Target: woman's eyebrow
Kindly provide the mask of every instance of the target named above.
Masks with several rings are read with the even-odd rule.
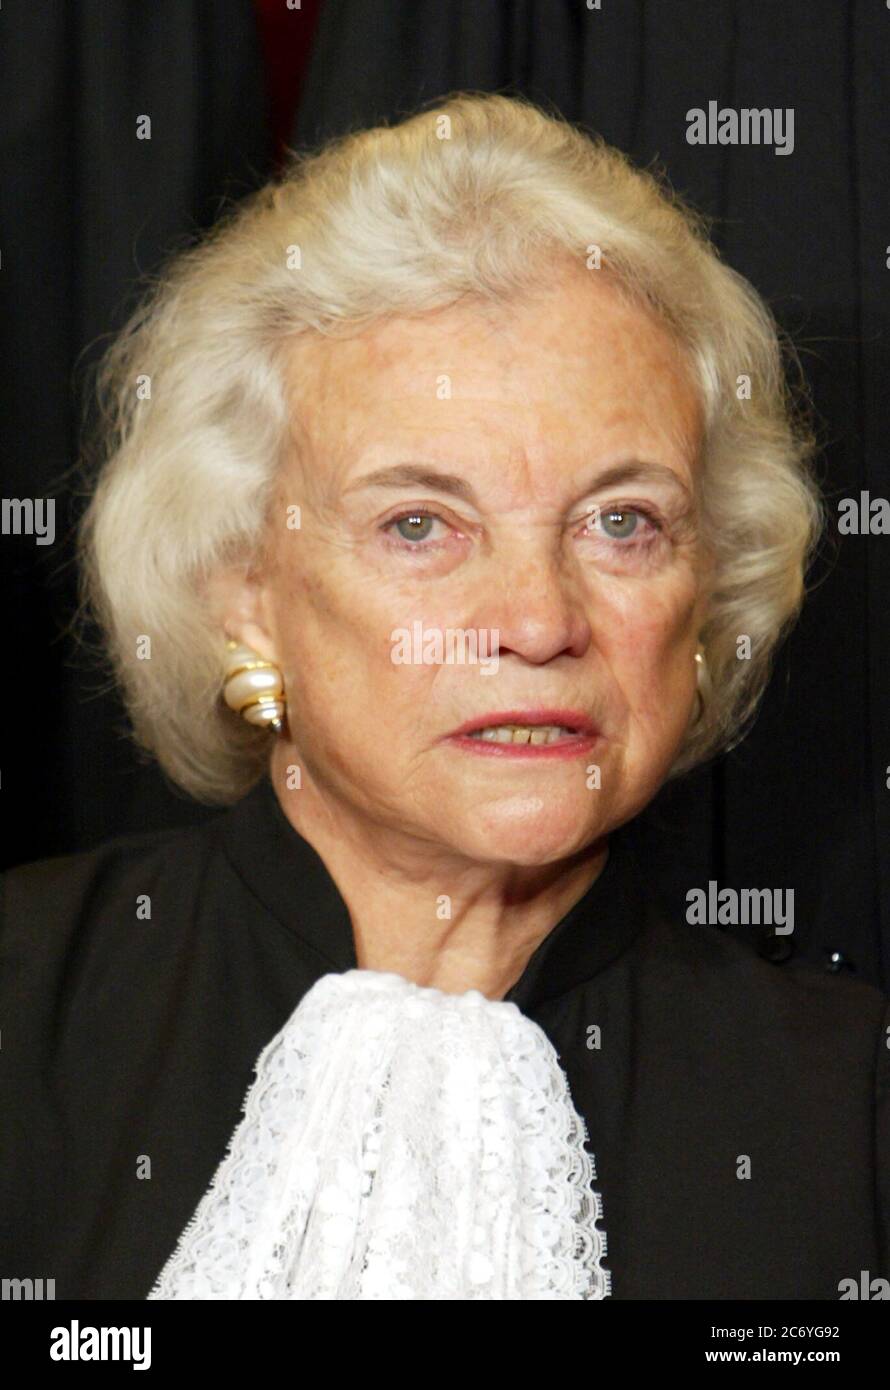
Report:
[[[451,494],[470,502],[476,502],[475,493],[471,485],[458,475],[442,472],[428,465],[406,463],[385,467],[362,475],[345,489],[346,493],[373,487],[402,487],[406,485],[415,485]]]
[[[458,475],[441,471],[429,465],[404,463],[384,467],[360,476],[345,489],[346,493],[374,487],[391,488],[414,485],[450,494],[475,504],[477,500],[473,487],[468,481]],[[638,481],[664,483],[679,488],[689,499],[690,491],[686,483],[678,473],[665,465],[636,459],[628,459],[619,462],[591,476],[580,495],[600,488]]]
[[[640,482],[662,483],[679,489],[688,498],[692,495],[684,478],[674,470],[663,464],[632,458],[620,461],[592,475],[588,481],[588,486],[582,490],[586,492],[627,483]]]

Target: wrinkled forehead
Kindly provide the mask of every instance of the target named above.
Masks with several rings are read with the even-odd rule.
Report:
[[[564,270],[553,283],[496,303],[469,296],[447,307],[412,316],[389,316],[349,336],[329,338],[316,333],[292,340],[284,360],[296,457],[311,455],[313,465],[342,483],[374,457],[422,445],[425,456],[451,460],[454,453],[471,469],[473,460],[537,460],[550,470],[558,459],[581,462],[615,450],[656,454],[691,480],[701,441],[702,417],[700,397],[690,360],[670,328],[648,307],[635,302],[595,272]]]

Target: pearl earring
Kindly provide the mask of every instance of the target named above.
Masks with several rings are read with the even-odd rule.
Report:
[[[252,725],[271,729],[278,733],[282,732],[285,707],[283,677],[279,668],[248,646],[229,639],[226,644],[225,676],[223,695],[226,705]]]

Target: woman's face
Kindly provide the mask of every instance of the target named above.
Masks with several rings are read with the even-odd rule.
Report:
[[[277,659],[285,674],[292,750],[285,753],[352,814],[479,860],[544,864],[574,853],[636,814],[654,795],[670,767],[694,706],[695,653],[703,612],[703,558],[696,524],[694,480],[701,425],[696,392],[680,351],[656,318],[623,302],[597,271],[557,270],[550,290],[494,312],[468,302],[418,318],[392,318],[350,340],[298,339],[291,354],[295,446],[271,517],[271,564],[258,591],[258,622],[241,633]],[[547,747],[454,739],[454,731],[478,716],[500,726],[518,709],[532,721],[563,722],[545,711],[584,716],[598,732]],[[393,471],[410,467],[426,477],[417,482]]]

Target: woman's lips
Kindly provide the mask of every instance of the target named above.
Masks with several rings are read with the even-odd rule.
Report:
[[[590,751],[600,733],[584,713],[575,709],[549,707],[530,709],[514,709],[487,713],[468,720],[447,737],[444,741],[465,751],[485,756],[516,758],[571,758]],[[525,729],[546,728],[563,730],[554,741],[545,743],[517,742],[503,742],[471,736],[474,731],[517,726]]]
[[[551,744],[511,743],[502,743],[474,738],[464,734],[449,735],[444,741],[452,746],[477,755],[496,758],[557,759],[573,758],[590,751],[598,739],[598,734],[570,734]]]

